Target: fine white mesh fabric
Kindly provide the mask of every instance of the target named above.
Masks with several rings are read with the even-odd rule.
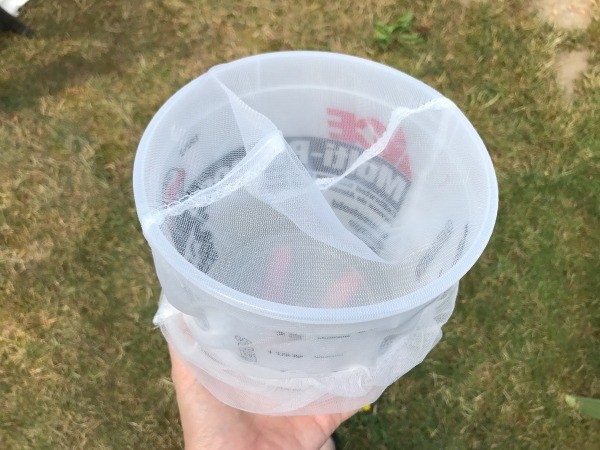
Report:
[[[363,324],[364,328],[333,334],[331,327],[307,327],[301,324],[292,329],[267,331],[261,323],[260,330],[249,324],[248,317],[196,317],[187,315],[174,308],[163,295],[155,321],[173,348],[188,364],[195,374],[221,401],[237,408],[267,414],[322,414],[357,409],[375,400],[386,387],[421,362],[441,337],[441,327],[448,319],[454,307],[458,284],[419,310],[386,326],[371,328],[373,324]],[[293,370],[299,359],[312,361],[304,366],[305,371]],[[219,326],[224,319],[235,325],[233,329]],[[260,359],[261,367],[256,366]]]
[[[497,189],[493,169],[485,147],[466,118],[450,100],[401,72],[358,58],[315,52],[286,52],[253,57],[216,67],[186,86],[161,108],[142,137],[134,169],[136,205],[145,235],[151,247],[164,295],[155,320],[175,350],[190,364],[199,380],[224,402],[241,409],[270,414],[306,414],[349,410],[373,401],[390,384],[421,361],[439,339],[454,306],[459,278],[472,266],[490,237],[497,208]]]

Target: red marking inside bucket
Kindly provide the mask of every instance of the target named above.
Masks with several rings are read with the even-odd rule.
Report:
[[[336,139],[353,144],[358,145],[365,149],[369,147],[373,144],[382,136],[386,129],[385,125],[375,118],[362,118],[358,117],[352,112],[339,109],[327,108],[327,113],[329,117],[328,124],[330,128],[330,138]],[[412,179],[412,175],[409,158],[406,146],[406,140],[402,130],[398,128],[390,140],[387,146],[379,156],[401,171],[409,180]]]
[[[290,246],[285,245],[278,248],[272,255],[267,267],[265,279],[265,282],[262,289],[262,298],[273,301],[282,302],[289,273],[291,269],[292,259],[292,250]]]
[[[186,173],[184,169],[172,169],[177,172],[173,177],[172,181],[168,182],[165,192],[165,203],[169,204],[175,201],[178,197],[180,193],[185,177]],[[168,227],[171,232],[173,229],[173,218],[169,216],[168,221]]]
[[[324,297],[323,306],[330,308],[335,308],[346,307],[354,294],[361,288],[364,283],[363,275],[356,269],[352,269],[345,273],[332,284],[327,290]]]

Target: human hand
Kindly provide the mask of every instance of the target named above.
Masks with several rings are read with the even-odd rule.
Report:
[[[192,373],[174,351],[170,348],[172,367],[172,378],[175,386],[186,450],[208,449],[261,450],[273,449],[300,450],[335,449],[329,437],[340,424],[356,412],[304,416],[270,416],[251,413],[235,409],[222,403],[197,381]]]

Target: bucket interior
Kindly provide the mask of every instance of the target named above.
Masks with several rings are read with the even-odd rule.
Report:
[[[445,277],[446,289],[471,267],[488,241],[496,210],[495,180],[488,154],[476,132],[456,106],[429,87],[400,72],[361,59],[305,52],[299,55],[283,54],[249,58],[219,67],[186,86],[161,109],[149,127],[140,146],[136,201],[144,229],[153,251],[163,252],[168,245],[177,252],[170,262],[174,268],[193,267],[206,290],[226,288],[247,296],[282,305],[328,309],[372,306],[409,295]]]

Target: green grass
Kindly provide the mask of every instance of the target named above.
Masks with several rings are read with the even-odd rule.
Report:
[[[389,388],[379,402],[376,415],[359,414],[341,427],[342,449],[451,448],[593,448],[600,439],[600,421],[582,416],[564,402],[565,393],[600,398],[600,268],[598,263],[600,199],[600,23],[597,19],[586,31],[563,32],[539,21],[525,1],[509,0],[464,6],[449,0],[288,3],[273,1],[232,2],[177,0],[129,2],[82,0],[73,3],[32,1],[21,16],[37,33],[33,40],[0,35],[0,360],[0,448],[172,448],[182,445],[165,341],[151,323],[159,291],[149,250],[138,226],[131,189],[132,163],[137,143],[152,114],[176,89],[216,64],[254,53],[287,49],[319,49],[355,54],[399,68],[442,91],[465,111],[487,144],[495,164],[500,188],[500,208],[495,232],[485,254],[462,282],[455,313],[444,329],[444,339],[422,364]],[[590,67],[578,85],[574,101],[566,102],[551,65],[558,52],[582,46],[592,51]],[[390,23],[412,10],[415,27],[427,38],[416,42],[394,41],[383,51],[373,39],[374,22]]]

